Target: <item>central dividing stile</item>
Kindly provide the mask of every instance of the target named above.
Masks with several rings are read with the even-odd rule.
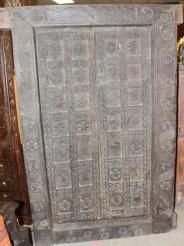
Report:
[[[35,28],[36,51],[40,92],[40,99],[44,141],[45,145],[46,163],[53,223],[55,225],[73,222],[81,223],[87,221],[91,221],[98,226],[101,221],[117,218],[117,223],[124,221],[125,217],[138,216],[144,218],[150,216],[151,176],[151,144],[152,114],[151,63],[151,41],[150,27],[119,27],[67,28]]]

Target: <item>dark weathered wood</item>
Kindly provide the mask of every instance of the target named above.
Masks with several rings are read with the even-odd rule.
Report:
[[[20,136],[18,124],[17,107],[15,97],[15,87],[14,72],[13,55],[11,35],[10,31],[4,31],[0,32],[0,36],[1,40],[0,44],[1,54],[1,86],[2,98],[1,103],[4,108],[3,112],[1,112],[1,121],[9,139],[8,142],[10,146],[10,152],[5,156],[5,160],[1,158],[0,178],[0,182],[1,196],[1,200],[10,200],[19,201],[20,205],[17,210],[17,214],[19,218],[19,223],[30,224],[31,222],[31,216],[29,200],[27,186],[24,163],[23,159],[22,146],[20,140]],[[28,2],[27,0],[25,1],[1,1],[1,7],[9,6],[13,7],[13,6],[22,4],[27,6]],[[3,151],[4,139],[1,138],[1,143],[0,150]]]
[[[12,29],[22,132],[24,155],[33,217],[36,245],[51,245],[55,243],[81,241],[139,235],[145,233],[153,233],[165,232],[171,229],[176,218],[173,211],[174,203],[175,146],[176,138],[176,56],[175,52],[176,38],[176,25],[182,22],[182,7],[178,5],[83,5],[81,6],[64,6],[19,8],[8,11]]]
[[[18,223],[16,214],[16,210],[19,206],[19,204],[15,202],[10,201],[2,202],[1,200],[0,205],[0,213],[5,223],[6,227],[8,233],[12,244],[15,245],[31,246],[32,245],[31,234],[30,229],[19,226]]]
[[[9,83],[12,83],[13,77],[13,61],[7,59],[11,53],[11,49],[9,50],[11,44],[10,37],[11,39],[10,32],[0,32],[0,98],[1,96],[0,105],[1,121],[0,140],[1,138],[0,145],[0,157],[1,167],[0,171],[1,175],[0,181],[1,180],[0,190],[5,199],[8,199],[8,191],[14,194],[15,197],[17,194],[19,199],[19,185],[16,185],[15,186],[16,178],[19,184],[18,178],[17,168],[15,164],[16,161],[15,156],[13,151],[12,132],[11,114],[9,104]],[[7,49],[10,53],[10,54],[7,54]]]
[[[14,88],[14,68],[13,61],[12,46],[11,33],[8,31],[0,32],[0,74],[0,98],[1,96],[0,105],[0,137],[1,141],[0,146],[0,184],[1,200],[14,200],[22,202],[22,206],[20,215],[19,219],[20,219],[25,223],[31,223],[30,208],[28,195],[26,178],[25,173],[25,169],[23,159],[22,147],[20,142],[20,138],[17,117],[17,113]]]

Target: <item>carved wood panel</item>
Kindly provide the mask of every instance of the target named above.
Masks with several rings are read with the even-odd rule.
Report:
[[[81,30],[44,29],[36,32],[37,57],[41,99],[42,122],[45,142],[48,146],[46,150],[47,174],[50,178],[49,183],[52,208],[52,213],[56,221],[91,220],[97,218],[106,218],[142,215],[150,212],[151,154],[150,150],[151,142],[151,86],[150,79],[145,73],[151,70],[150,33],[150,28],[101,28]],[[94,75],[91,71],[96,71],[96,79]]]
[[[169,231],[173,225],[174,190],[176,110],[176,83],[175,79],[176,65],[175,53],[176,25],[182,21],[182,7],[177,5],[151,6],[121,5],[107,6],[103,5],[93,6],[36,7],[12,10],[13,19],[9,18],[7,12],[1,12],[1,18],[9,20],[13,35],[15,59],[25,161],[33,216],[36,244],[41,245],[46,242],[50,245],[61,242],[69,242],[129,236],[145,233]]]

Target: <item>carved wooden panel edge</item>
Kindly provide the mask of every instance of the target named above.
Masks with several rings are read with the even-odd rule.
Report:
[[[0,9],[0,28],[13,28],[14,24],[14,16],[11,16],[10,12],[13,13],[13,12],[20,13],[25,20],[33,26],[64,25],[62,26],[71,25],[82,25],[86,26],[107,25],[113,25],[148,24],[152,24],[161,18],[165,18],[164,15],[168,13],[171,13],[174,23],[178,24],[183,22],[183,18],[182,5],[179,4],[175,5],[126,5],[122,4],[120,5],[89,5],[67,6],[48,6],[26,7],[16,7],[12,9],[8,8],[5,10]],[[59,15],[56,13],[60,11]]]
[[[157,233],[162,232],[169,231],[172,227],[174,204],[174,191],[175,173],[176,151],[176,93],[177,86],[176,75],[176,50],[175,46],[176,42],[176,26],[172,19],[172,15],[168,15],[161,19],[156,26],[156,30],[157,40],[156,44],[157,64],[155,68],[156,76],[154,80],[155,82],[155,89],[156,93],[155,98],[156,105],[155,120],[155,128],[156,132],[155,141],[155,147],[156,151],[154,157],[155,163],[153,164],[157,166],[154,177],[155,177],[154,183],[157,187],[154,188],[156,193],[155,202],[153,210],[153,232]]]
[[[32,23],[33,26],[64,25],[83,25],[87,26],[106,25],[113,25],[148,24],[152,24],[161,18],[164,18],[164,14],[171,13],[174,23],[182,23],[183,19],[182,5],[135,5],[121,4],[119,5],[98,5],[58,6],[43,6],[31,7],[20,9],[20,8],[14,11],[21,11],[21,15],[23,15],[28,22]],[[60,10],[60,15],[56,14]]]
[[[35,228],[50,228],[50,223],[49,200],[47,190],[47,184],[46,180],[44,151],[43,148],[41,126],[40,127],[39,103],[37,87],[36,67],[34,54],[33,31],[31,27],[17,15],[15,19],[16,25],[12,32],[13,36],[15,65],[18,92],[20,115],[21,125],[23,140],[24,159],[25,163],[27,178],[33,220]],[[21,35],[21,41],[19,38]]]
[[[53,231],[53,241],[55,244],[60,243],[70,243],[95,240],[104,240],[116,238],[122,238],[127,237],[138,236],[152,233],[152,225],[153,224],[144,222],[145,223],[140,223],[127,225],[103,227],[99,227],[88,229],[90,228],[82,229],[78,229],[63,231]]]
[[[127,237],[138,236],[152,233],[152,224],[149,222],[145,221],[141,223],[140,223],[125,225],[112,226],[100,227],[85,228],[81,229],[63,230],[64,231],[58,230],[53,230],[53,232],[52,233],[46,229],[42,230],[35,230],[34,232],[35,240],[38,246],[40,245],[49,246],[54,245],[52,244],[67,243],[82,242],[94,240],[104,240],[116,238],[123,238]]]

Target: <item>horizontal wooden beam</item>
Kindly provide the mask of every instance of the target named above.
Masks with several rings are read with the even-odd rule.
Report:
[[[178,4],[166,4],[162,5],[157,4],[153,5],[135,5],[127,4],[111,5],[107,5],[74,5],[52,6],[18,7],[12,8],[0,9],[0,29],[9,29],[13,28],[14,24],[14,18],[18,15],[22,18],[33,27],[46,26],[79,26],[118,25],[133,25],[131,24],[144,25],[145,23],[148,25],[154,25],[157,21],[168,22],[168,18],[172,17],[174,23],[179,24],[183,22],[183,16],[182,5]]]

